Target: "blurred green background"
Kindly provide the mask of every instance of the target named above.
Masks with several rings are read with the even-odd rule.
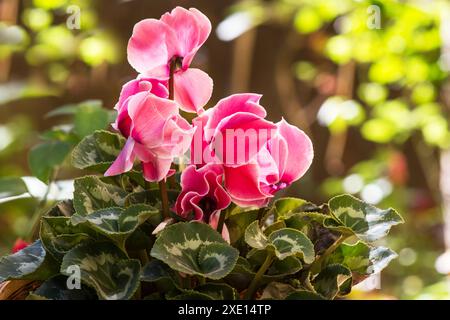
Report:
[[[380,284],[376,279],[362,288],[355,289],[350,298],[435,299],[450,299],[450,247],[450,133],[449,129],[450,89],[448,78],[450,67],[450,1],[282,0],[214,1],[206,0],[0,0],[0,178],[0,254],[8,253],[17,237],[29,239],[38,211],[45,209],[52,202],[70,196],[72,178],[78,174],[67,163],[67,155],[76,142],[96,129],[107,127],[114,117],[112,110],[123,84],[137,75],[126,61],[126,45],[134,24],[144,18],[156,17],[178,5],[198,8],[210,18],[214,30],[194,61],[194,65],[207,71],[214,80],[214,93],[209,106],[231,93],[250,91],[264,94],[262,102],[273,121],[283,117],[309,134],[315,146],[315,162],[307,175],[283,194],[300,196],[319,203],[338,193],[351,193],[380,207],[394,206],[407,221],[391,234],[386,243],[400,254],[381,275]]]

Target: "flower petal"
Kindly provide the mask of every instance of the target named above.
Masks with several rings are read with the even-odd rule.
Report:
[[[172,32],[165,23],[155,19],[146,19],[139,22],[134,26],[132,36],[129,41],[127,50],[128,60],[131,66],[140,73],[148,74],[152,71],[154,76],[168,76],[168,63],[171,58],[169,55],[167,43],[171,42]]]
[[[188,10],[181,7],[177,7],[169,13],[164,14],[161,18],[161,21],[168,25],[174,32],[176,39],[173,43],[173,49],[169,50],[172,54],[183,58],[183,69],[187,69],[191,63],[196,53],[203,43],[205,42],[209,35],[211,30],[211,24],[208,18],[198,10],[194,9],[190,9]]]
[[[189,112],[201,113],[204,107],[211,98],[213,89],[213,81],[208,74],[199,69],[191,68],[184,71],[179,71],[174,74],[174,95],[175,101],[179,103],[182,110]]]
[[[257,94],[247,93],[242,94],[235,94],[225,98],[219,101],[216,106],[213,107],[210,112],[211,112],[207,123],[205,127],[205,137],[208,141],[212,138],[212,134],[213,130],[217,127],[221,120],[238,112],[245,112],[254,114],[261,118],[265,118],[267,114],[264,108],[258,104],[262,96]]]
[[[153,157],[152,161],[143,163],[142,165],[143,169],[143,175],[146,180],[150,182],[157,182],[163,180],[168,177],[174,174],[176,170],[170,169],[172,163],[172,159],[164,159]]]
[[[281,136],[283,137],[286,142],[287,148],[287,154],[286,165],[282,176],[279,181],[289,184],[297,180],[304,175],[312,163],[314,152],[312,143],[308,136],[300,129],[288,123],[283,119],[277,124]]]
[[[235,203],[241,206],[247,207],[250,206],[255,206],[259,207],[267,203],[268,199],[273,195],[263,193],[260,187],[259,176],[260,174],[258,164],[249,164],[237,167],[224,167],[225,179],[225,188],[228,192]]]
[[[134,150],[135,142],[132,138],[128,138],[127,142],[117,158],[105,173],[104,176],[113,176],[121,174],[128,171],[132,169],[135,157]]]
[[[164,136],[164,128],[168,119],[179,114],[178,107],[176,103],[170,100],[160,98],[146,92],[142,92],[131,97],[128,103],[128,113],[132,121],[131,136],[138,142],[144,144],[147,148],[159,146],[163,142]]]

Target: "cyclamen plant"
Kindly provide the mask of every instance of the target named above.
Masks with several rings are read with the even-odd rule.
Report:
[[[208,18],[197,10],[178,7],[158,19],[146,19],[136,24],[128,46],[128,61],[139,73],[136,79],[125,84],[116,105],[117,117],[113,127],[117,132],[97,131],[83,139],[72,151],[72,163],[76,168],[99,173],[75,179],[73,200],[62,201],[41,218],[39,240],[0,261],[0,281],[27,279],[36,282],[27,299],[333,299],[348,295],[353,285],[386,267],[396,254],[388,248],[372,245],[386,235],[392,226],[404,221],[394,209],[378,209],[349,195],[338,196],[319,206],[298,198],[278,198],[277,193],[305,175],[313,160],[313,146],[306,133],[282,119],[279,123],[268,122],[260,95],[250,93],[236,94],[219,101],[214,107],[203,110],[211,97],[213,82],[205,72],[189,67],[196,53],[208,38],[212,27]],[[180,110],[197,115],[191,123],[181,116]],[[190,158],[186,167],[182,162],[187,152]],[[81,285],[75,286],[78,274]]]

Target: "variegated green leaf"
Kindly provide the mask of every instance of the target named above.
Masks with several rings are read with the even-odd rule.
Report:
[[[83,244],[69,251],[64,257],[61,267],[61,273],[70,276],[72,268],[76,266],[80,268],[81,280],[84,284],[91,286],[95,289],[100,299],[109,300],[124,300],[129,299],[133,296],[139,285],[140,263],[138,260],[128,259],[124,253],[111,243],[105,242],[101,242],[93,244]]]
[[[157,186],[154,186],[157,188],[154,190],[148,190],[137,192],[131,193],[126,197],[125,201],[125,205],[127,206],[135,204],[147,204],[152,206],[160,210],[162,209],[160,192]],[[172,207],[175,203],[178,196],[179,192],[174,190],[168,190],[167,193],[168,194],[169,206]]]
[[[289,256],[294,256],[300,255],[306,263],[312,263],[315,257],[314,246],[307,236],[300,231],[293,229],[286,228],[275,231],[270,234],[269,239],[270,243],[275,247],[275,253],[278,259],[282,260]]]
[[[253,211],[242,212],[232,215],[228,218],[226,222],[227,226],[230,236],[230,241],[233,246],[237,248],[242,248],[245,244],[245,232],[248,226],[257,219],[258,215],[258,210],[251,210]]]
[[[108,168],[117,157],[122,149],[125,142],[125,139],[119,135],[106,131],[97,131],[86,137],[76,146],[72,152],[72,162],[73,166],[79,169],[87,169],[102,172],[106,171]]]
[[[245,241],[253,248],[259,250],[263,250],[270,246],[275,250],[275,254],[278,259],[282,260],[289,256],[301,256],[307,264],[314,261],[315,254],[313,245],[307,236],[300,231],[288,228],[282,228],[275,231],[271,232],[268,238],[261,229],[257,220],[252,223],[248,227],[245,234]]]
[[[274,204],[275,210],[276,208],[277,218],[280,219],[285,220],[289,218],[292,214],[304,211],[301,209],[310,203],[303,199],[295,198],[288,197],[286,198],[281,198],[275,201]]]
[[[325,220],[331,216],[322,213],[316,212],[302,212],[300,213],[293,213],[288,219],[284,220],[285,223],[287,227],[292,228],[299,230],[302,230],[305,226],[309,225],[313,222],[318,222],[321,226]]]
[[[385,210],[379,209],[360,200],[350,195],[343,195],[332,198],[329,202],[329,207],[334,219],[330,218],[324,221],[324,225],[329,228],[334,228],[347,233],[354,234],[363,241],[372,242],[386,236],[392,226],[403,223],[402,217],[392,208]]]
[[[227,275],[233,268],[239,255],[238,251],[226,243],[226,242],[219,233],[206,224],[195,222],[187,223],[183,222],[171,225],[165,228],[157,239],[151,252],[151,255],[169,265],[172,269],[189,274],[194,274],[213,279],[220,279]]]
[[[328,299],[334,299],[338,295],[345,295],[351,292],[352,279],[352,274],[350,270],[346,267],[340,264],[331,264],[324,268],[312,282],[316,292]]]
[[[397,257],[397,254],[388,248],[384,247],[372,247],[360,241],[353,245],[344,243],[339,246],[330,258],[329,263],[339,263],[344,265],[354,272],[367,275],[379,272],[385,268],[391,261]]]
[[[0,258],[0,283],[7,280],[14,279],[44,280],[56,273],[55,266],[57,269],[57,264],[51,256],[47,255],[45,250],[40,240],[38,240],[29,246],[11,255]]]
[[[151,216],[159,216],[159,211],[150,206],[144,205],[134,205],[127,208],[113,207],[99,210],[84,216],[76,214],[70,218],[73,225],[84,225],[106,236],[115,242],[120,248],[125,249],[125,242],[130,235],[143,223]]]
[[[88,286],[83,286],[79,289],[69,289],[67,283],[68,277],[62,275],[58,275],[48,279],[37,289],[33,293],[33,295],[43,298],[53,300],[97,300],[97,296],[94,290]]]
[[[70,217],[43,217],[41,222],[40,237],[43,245],[48,252],[55,258],[60,261],[66,253],[74,247],[82,243],[92,241],[96,239],[95,233],[82,226],[75,226],[70,223]]]
[[[98,210],[111,207],[121,207],[124,205],[127,192],[117,186],[103,182],[99,177],[93,176],[88,176],[74,180],[74,207],[78,215],[86,215]]]
[[[142,281],[149,282],[155,282],[164,279],[174,279],[176,276],[175,272],[166,264],[159,260],[153,259],[143,267],[140,278]]]
[[[245,240],[247,244],[251,247],[256,249],[261,250],[265,249],[269,244],[268,240],[266,236],[259,226],[259,221],[256,220],[250,224],[247,228],[245,232]]]

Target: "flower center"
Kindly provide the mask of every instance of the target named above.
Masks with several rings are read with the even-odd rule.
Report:
[[[210,215],[215,211],[217,207],[217,203],[216,202],[213,198],[208,197],[204,197],[199,203],[200,208],[202,209],[204,214],[203,217],[203,221],[206,223],[210,222],[209,221]]]
[[[183,57],[175,56],[170,60],[170,65],[173,73],[174,73],[182,69],[182,67]]]

